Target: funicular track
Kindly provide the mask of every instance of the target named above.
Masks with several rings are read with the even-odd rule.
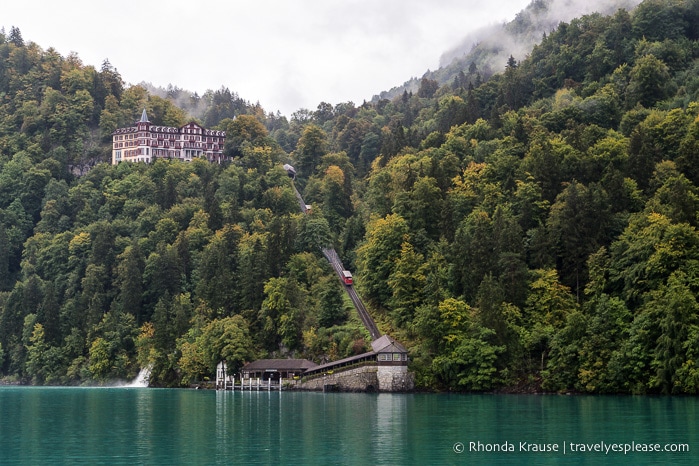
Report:
[[[345,270],[339,257],[335,250],[331,248],[322,248],[322,252],[335,271],[343,286],[350,298],[360,318],[372,337],[372,341],[378,339],[381,335],[373,319],[366,309],[353,286],[345,284],[342,278],[342,271]]]
[[[356,310],[358,315],[365,327],[370,334],[373,341],[381,337],[381,333],[352,285],[348,285],[344,282],[342,273],[345,269],[336,251],[332,248],[322,248],[321,251],[332,267],[346,292],[350,298]],[[292,183],[293,188],[300,205],[301,210],[308,215],[308,207],[301,195]]]

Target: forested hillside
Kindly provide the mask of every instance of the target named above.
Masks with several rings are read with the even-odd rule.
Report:
[[[441,85],[453,80],[463,71],[468,70],[471,66],[476,67],[483,78],[504,70],[509,56],[520,60],[526,57],[534,46],[540,42],[543,35],[547,34],[562,22],[568,22],[574,18],[595,12],[610,16],[620,9],[632,10],[642,0],[532,0],[530,4],[515,16],[514,20],[507,23],[487,25],[469,34],[456,46],[440,55],[440,68],[425,73],[424,77],[435,80]],[[417,92],[421,79],[413,77],[402,85],[383,92],[373,98],[394,98],[405,90]]]
[[[333,243],[355,275],[355,284],[381,329],[407,345],[419,386],[430,389],[577,391],[595,393],[696,393],[699,389],[699,215],[699,0],[646,0],[631,12],[621,10],[611,16],[590,15],[562,24],[545,36],[524,61],[511,58],[504,72],[488,76],[474,63],[443,86],[425,75],[417,92],[361,105],[320,103],[315,111],[301,109],[289,118],[268,113],[224,88],[199,97],[171,88],[172,94],[196,100],[177,108],[173,95],[153,96],[140,86],[126,87],[115,68],[106,61],[100,70],[23,40],[18,28],[0,36],[0,376],[35,384],[105,383],[134,376],[140,367],[152,366],[154,385],[176,386],[212,376],[216,362],[224,358],[233,368],[262,355],[307,357],[318,362],[364,352],[369,340],[318,248]],[[107,165],[112,130],[135,122],[144,107],[154,124],[183,125],[197,107],[199,122],[227,132],[228,165],[203,162]],[[295,183],[313,209],[310,215],[301,214],[283,163],[289,163],[299,172]]]

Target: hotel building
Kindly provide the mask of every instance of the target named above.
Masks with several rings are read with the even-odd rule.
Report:
[[[225,159],[223,152],[225,140],[225,132],[205,129],[193,121],[179,128],[153,125],[149,122],[145,108],[140,120],[130,127],[120,128],[113,132],[112,164],[115,165],[123,161],[132,162],[150,162],[157,158],[165,158],[189,161],[198,157],[205,157],[209,162],[220,163]]]

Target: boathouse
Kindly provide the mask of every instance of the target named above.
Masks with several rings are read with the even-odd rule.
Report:
[[[314,368],[318,365],[306,359],[260,359],[247,364],[242,367],[239,373],[229,373],[225,362],[221,361],[217,364],[215,385],[217,389],[237,389],[267,389],[271,390],[273,386],[281,389],[283,383],[287,383],[295,379],[298,380],[306,370]]]
[[[242,378],[246,379],[250,378],[254,379],[258,378],[263,381],[271,380],[277,382],[281,379],[292,379],[300,376],[308,370],[317,367],[318,365],[306,359],[260,359],[247,364],[241,369]]]

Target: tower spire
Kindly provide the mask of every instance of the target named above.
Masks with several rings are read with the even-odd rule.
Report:
[[[142,112],[142,114],[141,118],[139,122],[142,123],[149,123],[149,121],[147,115],[145,107]]]

